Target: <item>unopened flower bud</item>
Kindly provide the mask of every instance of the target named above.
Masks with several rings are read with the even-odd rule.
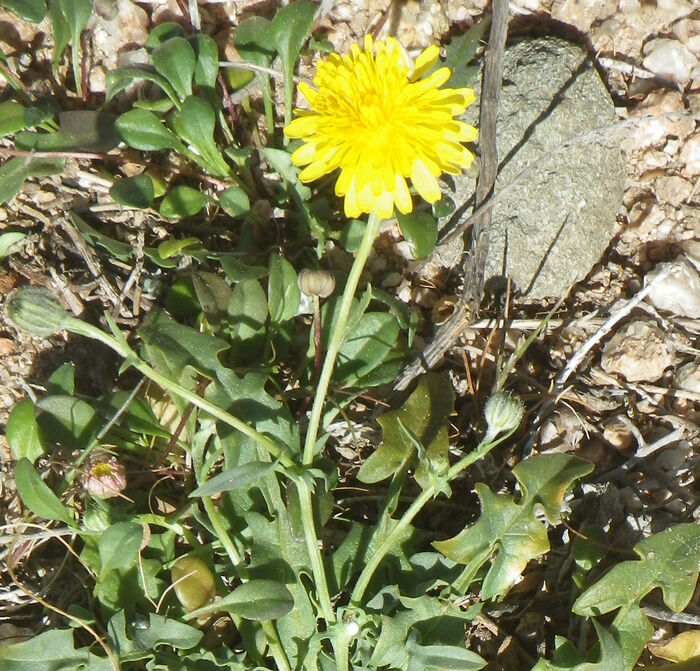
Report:
[[[515,430],[519,425],[522,419],[524,412],[524,406],[518,397],[508,392],[499,392],[488,399],[485,406],[484,413],[488,428],[485,440],[492,440],[502,433],[509,433]]]
[[[308,296],[317,296],[321,298],[326,298],[334,292],[335,288],[335,278],[329,271],[304,269],[298,275],[297,283],[301,291]]]
[[[83,478],[83,486],[90,494],[98,498],[105,499],[117,496],[123,491],[126,486],[126,475],[124,467],[113,457],[107,457],[101,456],[92,459],[88,465],[88,469]]]
[[[7,314],[10,320],[18,327],[35,335],[42,336],[49,336],[67,327],[75,318],[67,312],[57,298],[45,290],[35,287],[25,287],[16,291],[9,299],[7,305]]]

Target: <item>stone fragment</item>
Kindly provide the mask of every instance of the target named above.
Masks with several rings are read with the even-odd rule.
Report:
[[[700,131],[686,139],[680,153],[680,160],[683,165],[682,170],[682,174],[687,177],[692,177],[700,175]]]
[[[552,18],[574,26],[583,32],[589,32],[594,21],[605,19],[617,11],[617,0],[554,0],[551,10],[551,14]]]
[[[618,331],[605,345],[601,359],[601,366],[606,373],[619,373],[629,382],[638,382],[642,381],[653,382],[661,378],[667,368],[673,365],[675,361],[675,348],[672,343],[667,340],[663,331],[654,324],[643,320],[639,320],[629,323],[623,331]]]
[[[585,131],[614,122],[615,114],[608,92],[582,49],[568,41],[547,37],[517,43],[506,50],[503,81],[496,134],[500,167],[495,193],[508,186],[523,169],[539,160],[544,159],[501,198],[494,205],[485,276],[487,280],[505,275],[510,276],[519,291],[531,298],[561,295],[575,282],[585,277],[608,245],[622,200],[625,171],[618,140],[611,137],[595,137],[560,149],[563,142]]]
[[[656,0],[657,9],[660,15],[660,18],[667,23],[673,22],[680,18],[691,14],[696,6],[694,8],[694,3],[688,0]]]
[[[647,43],[643,50],[644,55],[643,66],[655,74],[667,78],[684,86],[690,81],[692,72],[698,63],[697,57],[683,44],[678,40],[666,38],[656,38]]]
[[[604,426],[603,437],[613,446],[619,450],[627,450],[632,444],[634,439],[634,435],[629,427],[629,423],[625,421],[623,417],[619,416],[615,416],[606,422]]]
[[[693,186],[690,182],[678,176],[672,175],[665,175],[658,178],[655,182],[655,190],[658,200],[663,203],[668,203],[676,207],[680,206],[691,194]]]
[[[679,389],[686,391],[697,393],[700,393],[700,365],[695,362],[690,362],[680,367],[675,373],[674,378],[675,386]]]
[[[665,143],[668,135],[683,139],[693,132],[695,124],[693,119],[685,117],[664,116],[672,112],[686,112],[685,102],[681,92],[673,90],[660,90],[649,93],[642,104],[637,108],[631,116],[648,115],[659,118],[642,119],[630,134],[622,140],[622,149],[629,154],[638,149]]]
[[[93,13],[92,40],[93,54],[94,60],[107,70],[114,69],[117,65],[118,58],[121,52],[135,45],[144,45],[148,37],[148,15],[143,9],[130,0],[117,0],[116,5],[117,11],[112,15],[107,14],[106,18],[97,13]]]
[[[645,279],[645,283],[649,283],[657,277],[658,273],[668,270],[668,274],[665,278],[655,282],[647,298],[657,309],[670,312],[677,316],[693,318],[700,318],[700,277],[694,267],[684,257],[680,257],[671,262],[659,264],[654,271],[648,274]]]

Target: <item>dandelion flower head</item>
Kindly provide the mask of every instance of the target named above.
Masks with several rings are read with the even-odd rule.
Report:
[[[461,143],[474,141],[478,135],[475,128],[457,119],[475,99],[474,90],[467,88],[440,88],[451,77],[449,68],[441,67],[428,74],[439,58],[438,46],[429,46],[412,62],[396,39],[389,38],[384,42],[375,42],[369,34],[364,41],[364,50],[353,44],[349,54],[341,56],[335,53],[319,63],[313,82],[316,88],[300,82],[299,89],[312,109],[295,109],[296,118],[285,128],[286,136],[304,141],[292,156],[293,164],[306,167],[300,173],[301,182],[307,183],[340,169],[334,192],[344,199],[345,214],[350,218],[374,211],[383,219],[392,216],[395,206],[402,214],[412,211],[413,205],[407,182],[408,178],[419,195],[430,204],[440,200],[441,192],[437,178],[443,173],[457,174],[471,165],[474,155]]]

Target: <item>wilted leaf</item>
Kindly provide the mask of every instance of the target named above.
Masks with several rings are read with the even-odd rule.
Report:
[[[493,493],[481,482],[475,486],[481,502],[482,515],[476,523],[451,539],[434,543],[434,547],[450,559],[466,566],[465,574],[473,577],[481,567],[496,555],[481,587],[481,599],[489,599],[506,593],[520,575],[528,562],[550,550],[545,524],[537,519],[536,509],[542,509],[548,522],[553,525],[559,520],[562,500],[567,489],[578,479],[592,470],[593,465],[586,460],[562,454],[536,455],[521,462],[512,470],[520,485],[522,497],[518,504],[511,496]]]

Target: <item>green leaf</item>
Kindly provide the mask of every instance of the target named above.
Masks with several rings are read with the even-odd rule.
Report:
[[[26,234],[18,231],[12,231],[6,233],[0,234],[0,261],[1,261],[12,253],[12,248],[26,238]]]
[[[59,113],[59,130],[51,133],[42,133],[26,131],[17,134],[15,139],[18,147],[26,151],[84,151],[107,152],[117,146],[119,139],[114,127],[115,115],[99,111],[87,110],[75,110]]]
[[[334,373],[334,378],[348,385],[355,385],[375,369],[388,357],[398,338],[399,332],[399,324],[393,315],[380,312],[369,312],[364,314],[346,337],[339,351],[337,367]]]
[[[309,33],[317,8],[313,3],[307,0],[296,0],[285,7],[278,10],[271,24],[269,35],[285,66],[291,63],[292,67]]]
[[[120,205],[131,208],[144,209],[149,207],[153,201],[155,194],[153,181],[148,175],[138,175],[131,177],[117,180],[110,189],[110,196]]]
[[[218,48],[215,41],[210,37],[202,33],[196,33],[188,38],[196,57],[196,64],[194,72],[194,81],[197,86],[215,88],[219,69],[219,57]]]
[[[145,110],[135,109],[121,115],[115,122],[116,131],[124,142],[133,148],[145,151],[156,151],[170,148],[182,152],[184,148],[173,132],[167,129],[157,116],[151,112]]]
[[[158,245],[158,255],[163,259],[167,259],[182,254],[186,254],[190,251],[202,249],[201,241],[197,238],[193,237],[179,239],[171,238]]]
[[[32,159],[28,157],[15,157],[8,160],[0,169],[0,205],[12,199],[21,189],[27,179],[34,176],[44,176],[61,173],[65,167],[65,159]]]
[[[71,28],[62,10],[59,0],[48,0],[47,4],[49,17],[51,25],[53,41],[52,70],[56,73],[60,64],[62,56],[71,39]]]
[[[345,251],[352,253],[358,252],[364,236],[365,229],[367,224],[363,221],[358,219],[350,219],[343,227],[340,233],[339,242]]]
[[[107,659],[97,656],[92,648],[75,649],[73,636],[74,629],[50,629],[30,639],[17,643],[0,643],[0,667],[5,671],[74,671],[79,668],[88,671],[113,671],[113,667]]]
[[[698,577],[698,567],[700,563],[700,527],[695,524],[678,524],[639,542],[634,549],[642,559],[622,562],[616,565],[599,581],[584,592],[574,603],[573,609],[577,614],[590,616],[606,613],[633,603],[638,604],[643,597],[657,587],[661,588],[665,604],[676,612],[680,612],[687,606],[694,592]]]
[[[219,194],[219,202],[223,210],[231,217],[236,218],[243,216],[250,210],[250,202],[247,194],[241,187],[233,187],[225,190]]]
[[[36,420],[34,412],[34,405],[30,399],[24,399],[14,407],[8,418],[6,426],[6,437],[13,457],[17,460],[25,458],[32,462],[45,453],[45,449],[40,428]]]
[[[39,23],[46,17],[46,6],[44,0],[1,0],[0,6],[10,11],[20,18],[35,23]]]
[[[255,280],[248,280],[237,283],[232,292],[228,307],[228,313],[230,321],[230,336],[236,340],[248,340],[261,331],[268,316],[268,307],[266,295],[259,282]]]
[[[294,606],[294,601],[292,595],[285,585],[271,580],[260,579],[241,584],[228,595],[217,601],[200,609],[193,611],[184,617],[189,620],[211,612],[226,611],[244,618],[257,621],[278,619],[291,611]]]
[[[452,38],[451,42],[446,47],[446,58],[443,64],[450,69],[452,73],[446,85],[453,88],[459,88],[469,86],[478,73],[478,68],[467,69],[467,65],[474,59],[480,43],[489,27],[491,22],[491,17],[487,15],[478,22],[472,25],[464,34]]]
[[[291,319],[296,315],[299,308],[301,293],[297,283],[297,275],[292,265],[283,257],[277,254],[272,254],[269,260],[268,301],[271,324],[279,325]]]
[[[75,366],[73,362],[68,362],[63,364],[50,376],[47,387],[47,395],[62,395],[73,396],[75,389]]]
[[[382,442],[379,447],[362,465],[357,477],[361,482],[372,483],[380,481],[394,475],[406,462],[414,457],[416,450],[414,443],[408,440],[402,426],[409,430],[428,452],[445,452],[447,448],[446,419],[453,410],[454,394],[450,382],[443,376],[433,373],[429,373],[421,379],[415,390],[400,409],[385,413],[377,420],[382,428]]]
[[[181,101],[192,94],[192,84],[196,63],[195,53],[188,41],[182,37],[173,37],[153,48],[151,55],[151,60],[157,72],[167,79]]]
[[[270,26],[270,37],[281,58],[285,80],[285,98],[287,106],[285,112],[287,121],[291,119],[291,108],[293,88],[293,76],[297,57],[310,31],[317,8],[314,3],[307,0],[296,0],[278,10]]]
[[[148,357],[152,361],[157,361],[159,370],[170,373],[173,380],[179,380],[186,366],[194,366],[205,371],[213,371],[222,367],[217,354],[229,347],[228,343],[216,337],[202,333],[195,329],[177,323],[162,311],[152,311],[137,332],[146,346]]]
[[[487,663],[483,658],[463,647],[448,645],[437,645],[423,646],[408,640],[406,647],[409,657],[408,671],[475,671],[484,667]]]
[[[225,491],[233,491],[239,489],[247,489],[255,485],[269,472],[275,467],[272,463],[268,463],[253,461],[223,472],[208,480],[188,495],[191,497],[211,497]]]
[[[119,522],[107,528],[100,537],[98,543],[98,549],[101,562],[101,574],[116,569],[127,569],[136,564],[143,539],[143,525],[132,522]]]
[[[132,66],[109,71],[106,76],[106,101],[110,101],[118,92],[126,88],[134,81],[144,79],[152,82],[159,86],[173,103],[179,107],[180,101],[175,91],[170,84],[167,79],[148,66],[141,65],[139,66]]]
[[[175,37],[185,37],[185,32],[183,26],[177,22],[171,21],[167,21],[152,28],[150,32],[145,45],[146,49],[150,52],[157,47]]]
[[[159,209],[160,214],[165,218],[171,220],[178,220],[184,218],[193,216],[201,211],[206,204],[207,200],[206,196],[199,191],[189,186],[176,186],[162,199]]]
[[[104,235],[93,228],[80,217],[73,212],[69,212],[68,215],[72,222],[76,227],[84,239],[91,245],[97,245],[105,249],[111,255],[120,260],[125,261],[129,260],[134,254],[134,249],[132,246]]]
[[[184,100],[179,114],[177,132],[191,147],[195,148],[208,169],[214,176],[223,177],[229,175],[230,169],[220,153],[213,137],[216,122],[214,113],[210,105],[204,99],[194,96],[190,96]]]
[[[82,97],[82,83],[79,54],[81,50],[81,34],[89,21],[92,10],[92,4],[91,0],[57,0],[58,4],[63,15],[71,35],[71,56],[74,78],[78,95]]]
[[[12,100],[8,100],[0,103],[0,137],[13,134],[27,127],[25,116],[25,107],[21,104]]]
[[[222,318],[226,313],[232,290],[229,284],[224,278],[219,275],[203,271],[193,273],[192,283],[201,308],[205,315],[209,325],[213,330],[218,330],[221,324]]]
[[[427,212],[417,212],[415,211],[405,215],[398,212],[396,216],[402,233],[405,239],[411,244],[414,258],[419,259],[424,258],[433,251],[437,240],[438,232],[436,220]]]
[[[236,29],[234,40],[235,47],[242,59],[250,63],[261,66],[266,66],[270,64],[274,51],[270,42],[270,21],[262,17],[254,16],[242,21]]]
[[[234,254],[226,253],[218,253],[217,257],[227,277],[233,282],[239,282],[247,280],[253,280],[265,277],[268,273],[268,269],[263,266],[255,266],[246,264],[239,260]]]
[[[594,619],[593,623],[600,641],[600,652],[598,661],[584,661],[570,642],[560,637],[555,640],[556,648],[552,662],[540,659],[531,671],[625,671],[630,668],[625,665],[622,650],[612,634]]]
[[[110,644],[118,655],[121,662],[127,662],[154,657],[158,646],[166,645],[178,649],[187,649],[192,648],[198,644],[203,636],[202,632],[195,628],[170,617],[149,613],[147,617],[137,616],[127,623],[125,611],[120,609],[110,620],[107,626],[107,631]],[[175,668],[187,668],[178,663]],[[92,671],[92,666],[85,670]]]
[[[272,168],[279,173],[282,178],[288,183],[298,197],[300,201],[306,201],[310,199],[311,195],[311,189],[300,181],[298,177],[300,169],[292,164],[291,156],[287,151],[267,147],[262,150],[262,154],[269,162]]]
[[[72,526],[75,522],[66,508],[60,500],[43,481],[29,459],[23,457],[17,462],[14,472],[15,486],[25,506],[33,513],[47,520],[60,521]]]
[[[512,470],[522,490],[522,500],[517,504],[511,496],[493,493],[481,482],[475,486],[481,502],[482,515],[476,523],[451,539],[433,543],[434,547],[450,559],[466,566],[465,573],[473,578],[481,567],[496,555],[482,585],[481,599],[490,599],[506,593],[530,560],[542,555],[550,549],[545,524],[537,519],[537,508],[542,510],[549,524],[556,524],[560,517],[561,503],[566,492],[576,480],[592,470],[593,466],[589,461],[563,454],[536,455],[520,463]]]
[[[36,407],[39,412],[37,420],[42,429],[44,436],[50,437],[51,441],[74,449],[79,448],[85,448],[93,439],[101,427],[102,422],[92,406],[87,402],[70,395],[50,395],[37,400]]]

